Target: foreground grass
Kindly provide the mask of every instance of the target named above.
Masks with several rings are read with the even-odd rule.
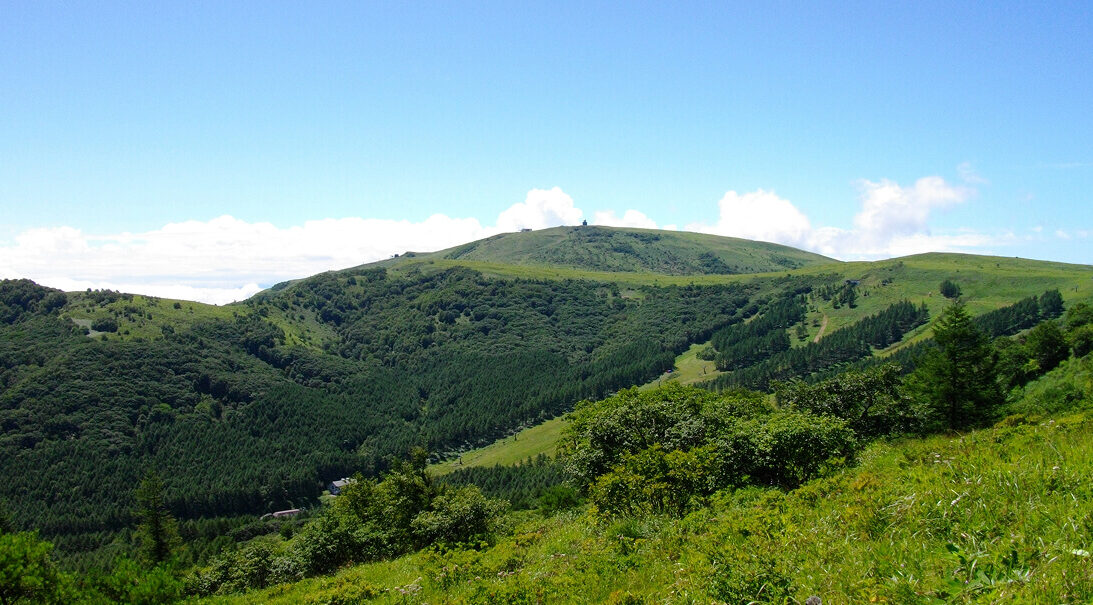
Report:
[[[683,520],[657,517],[598,522],[590,511],[580,510],[545,519],[532,512],[511,516],[499,542],[486,548],[417,553],[392,561],[350,567],[331,577],[316,578],[241,595],[213,598],[214,603],[602,603],[703,603],[714,602],[801,603],[814,593],[828,603],[884,602],[893,603],[1089,603],[1093,595],[1093,423],[1093,414],[1080,410],[1051,418],[1015,416],[990,429],[971,433],[873,444],[863,453],[859,465],[809,483],[796,490],[752,489],[721,493]]]

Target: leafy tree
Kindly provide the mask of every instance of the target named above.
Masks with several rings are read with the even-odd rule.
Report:
[[[998,379],[1003,388],[1008,390],[1018,386],[1022,386],[1035,377],[1037,369],[1032,362],[1033,357],[1025,343],[1013,338],[1001,337],[995,340],[994,345],[998,355],[998,362],[996,368],[998,375]]]
[[[1080,302],[1073,305],[1067,310],[1065,319],[1067,331],[1072,331],[1080,327],[1093,323],[1093,306],[1085,302]]]
[[[91,329],[100,332],[116,332],[118,329],[118,325],[117,320],[111,317],[106,317],[95,320],[91,325]]]
[[[149,471],[144,477],[135,493],[136,505],[135,513],[138,519],[137,535],[142,558],[148,563],[154,565],[167,561],[179,542],[177,523],[167,508],[164,497],[164,488],[161,478],[153,471]]]
[[[58,570],[50,555],[53,545],[39,539],[36,532],[0,533],[0,604],[9,605],[20,603],[71,603],[74,599],[70,579]]]
[[[959,285],[950,279],[947,279],[942,281],[939,287],[940,293],[945,297],[951,299],[957,299],[962,293]]]
[[[1002,401],[1002,394],[996,378],[997,356],[986,334],[976,327],[962,303],[957,301],[945,309],[934,326],[934,339],[938,347],[926,354],[911,378],[912,389],[948,428],[961,429],[976,425],[986,419],[992,409]]]
[[[1093,351],[1093,325],[1085,325],[1072,331],[1069,336],[1070,345],[1076,357],[1081,357],[1086,355]]]
[[[494,522],[507,506],[503,501],[486,498],[476,486],[465,486],[458,488],[442,490],[431,502],[428,509],[420,512],[411,520],[410,525],[416,547],[422,547],[433,544],[452,546],[461,543],[467,543],[486,538],[492,531]]]
[[[845,420],[858,435],[871,437],[910,430],[918,426],[919,422],[910,400],[902,393],[902,368],[896,364],[890,363],[863,371],[849,370],[816,384],[809,384],[797,379],[781,385],[777,391],[777,398],[782,407],[837,417]]]
[[[1044,373],[1053,369],[1069,356],[1069,344],[1064,334],[1055,322],[1050,320],[1042,322],[1031,330],[1026,339],[1026,344],[1038,366],[1039,372]]]

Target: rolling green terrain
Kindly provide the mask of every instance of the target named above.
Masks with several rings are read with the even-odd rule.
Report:
[[[641,229],[584,227],[558,227],[530,232],[508,233],[422,256],[426,258],[493,263],[508,265],[531,265],[575,268],[595,271],[649,273],[672,275],[759,273],[798,268],[833,261],[828,258],[781,245],[702,234]]]
[[[511,436],[514,430],[555,418],[583,399],[599,399],[628,386],[667,381],[692,384],[762,369],[761,358],[727,371],[728,332],[763,323],[764,351],[799,350],[818,371],[830,372],[873,355],[891,355],[932,336],[931,322],[949,302],[937,291],[942,280],[958,282],[970,313],[981,314],[1057,288],[1066,305],[1093,297],[1093,267],[1022,260],[937,253],[870,263],[842,263],[775,245],[694,234],[582,227],[509,234],[432,254],[415,254],[281,284],[245,302],[221,307],[111,292],[59,292],[24,281],[0,282],[0,494],[17,529],[40,529],[72,566],[87,566],[131,548],[129,503],[141,477],[151,468],[164,478],[166,504],[179,519],[189,558],[200,562],[222,549],[227,521],[289,508],[314,506],[329,481],[359,472],[372,477],[416,446],[428,449],[435,464],[463,457],[466,468],[486,468],[552,453],[560,420]],[[809,358],[817,344],[837,342],[865,319],[909,302],[915,316],[883,324],[884,334],[828,359]],[[818,343],[813,343],[825,316],[828,322]],[[493,450],[469,453],[501,439]]]
[[[1093,531],[1092,485],[1084,479],[1093,473],[1093,358],[1071,360],[1012,395],[1008,410],[1015,413],[991,428],[964,433],[877,441],[860,452],[857,465],[840,469],[789,490],[767,487],[725,490],[683,516],[639,515],[612,520],[585,506],[549,516],[531,512],[510,515],[500,536],[490,545],[418,552],[391,560],[344,568],[333,574],[237,595],[209,597],[208,603],[317,603],[362,601],[380,603],[794,603],[816,594],[831,603],[984,603],[988,602],[1083,603],[1093,596],[1093,576],[1089,572]],[[1044,395],[1051,392],[1070,392],[1068,400]]]

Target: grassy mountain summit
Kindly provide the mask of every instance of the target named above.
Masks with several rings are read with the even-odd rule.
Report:
[[[432,258],[520,265],[538,265],[610,272],[642,272],[677,275],[737,274],[772,272],[834,262],[831,258],[777,244],[689,232],[591,226],[564,226],[540,230],[501,234],[427,255]]]

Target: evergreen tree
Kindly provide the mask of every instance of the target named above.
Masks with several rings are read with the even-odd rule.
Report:
[[[1042,319],[1053,319],[1062,315],[1064,308],[1062,296],[1058,289],[1044,291],[1039,300],[1039,306]]]
[[[136,515],[139,521],[137,532],[141,556],[151,565],[156,565],[169,559],[173,550],[180,541],[176,521],[167,508],[164,497],[162,479],[153,471],[148,471],[135,493],[136,503]]]
[[[4,502],[0,499],[0,535],[14,531],[14,524]]]
[[[937,347],[925,356],[913,375],[911,381],[912,389],[940,418],[948,428],[961,429],[975,425],[987,417],[991,409],[1002,401],[1002,393],[997,381],[996,372],[997,355],[986,334],[973,323],[963,304],[958,301],[946,308],[934,326],[934,337]]]

